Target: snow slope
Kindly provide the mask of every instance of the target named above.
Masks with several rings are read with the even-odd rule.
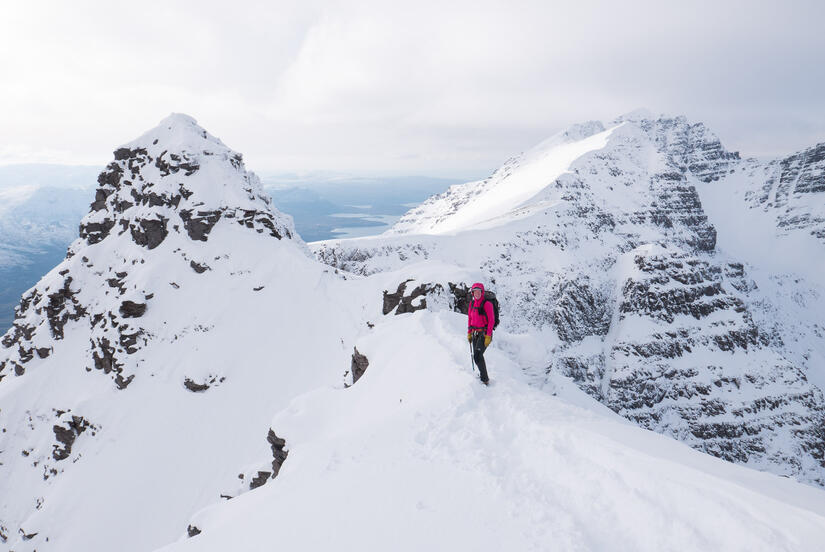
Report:
[[[516,358],[505,351],[530,349],[532,336],[503,334],[488,355],[494,384],[486,389],[471,372],[467,351],[459,338],[466,323],[464,315],[443,310],[418,312],[387,318],[356,346],[371,359],[367,372],[351,389],[320,389],[297,398],[271,421],[273,429],[290,443],[289,455],[277,479],[262,488],[197,514],[192,521],[203,533],[161,549],[165,551],[271,550],[277,548],[311,550],[731,550],[817,550],[825,538],[825,492],[790,481],[729,464],[692,450],[672,440],[634,427],[598,405],[560,377],[556,379],[557,397],[528,384]]]
[[[602,124],[597,121],[575,126],[546,140],[527,152],[509,161],[486,180],[452,187],[448,192],[432,198],[422,209],[414,209],[393,227],[388,234],[409,232],[413,233],[436,234],[451,232],[495,219],[510,212],[541,191],[568,170],[572,162],[589,152],[604,148],[615,127],[605,130]],[[460,187],[465,199],[454,202],[455,192]],[[439,216],[427,216],[427,211],[435,211]]]

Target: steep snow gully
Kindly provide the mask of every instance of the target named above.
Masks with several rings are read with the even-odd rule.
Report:
[[[115,160],[102,175],[95,203],[66,259],[24,296],[0,355],[0,551],[419,550],[820,550],[825,538],[825,468],[821,465],[822,393],[814,382],[822,330],[800,302],[782,303],[785,296],[820,297],[814,270],[794,284],[793,270],[778,275],[752,255],[737,266],[734,247],[715,253],[716,235],[698,200],[698,182],[719,184],[743,162],[700,125],[635,113],[612,122],[576,125],[511,161],[485,181],[458,186],[411,211],[384,237],[303,244],[288,217],[274,209],[240,157],[186,116],[174,115],[115,153]],[[503,321],[486,355],[493,385],[484,388],[472,370],[462,303],[469,282],[490,282],[503,300]],[[794,197],[794,209],[815,212],[821,202],[807,178],[804,198]],[[797,221],[781,233],[818,231]]]

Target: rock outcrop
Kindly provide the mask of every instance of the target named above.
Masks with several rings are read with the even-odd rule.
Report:
[[[812,235],[825,244],[825,143],[821,143],[781,159],[765,163],[752,160],[743,164],[740,170],[753,185],[746,191],[746,199],[752,207],[761,209],[776,216],[777,226],[783,234],[799,231]]]

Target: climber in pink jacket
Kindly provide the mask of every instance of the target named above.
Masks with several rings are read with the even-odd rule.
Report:
[[[486,348],[490,345],[495,322],[494,307],[490,301],[485,300],[483,283],[474,283],[471,289],[472,297],[468,310],[468,331],[467,338],[473,348],[473,357],[479,370],[481,381],[486,384],[489,380],[483,355]]]

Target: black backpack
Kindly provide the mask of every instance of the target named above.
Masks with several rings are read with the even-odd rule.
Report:
[[[486,302],[491,302],[493,306],[495,322],[494,323],[494,330],[499,325],[500,321],[499,303],[495,293],[489,290],[485,290],[484,295],[484,299],[478,309],[479,314],[486,318],[486,311],[483,309]],[[468,305],[472,305],[473,301],[472,294],[472,289],[468,294]]]

